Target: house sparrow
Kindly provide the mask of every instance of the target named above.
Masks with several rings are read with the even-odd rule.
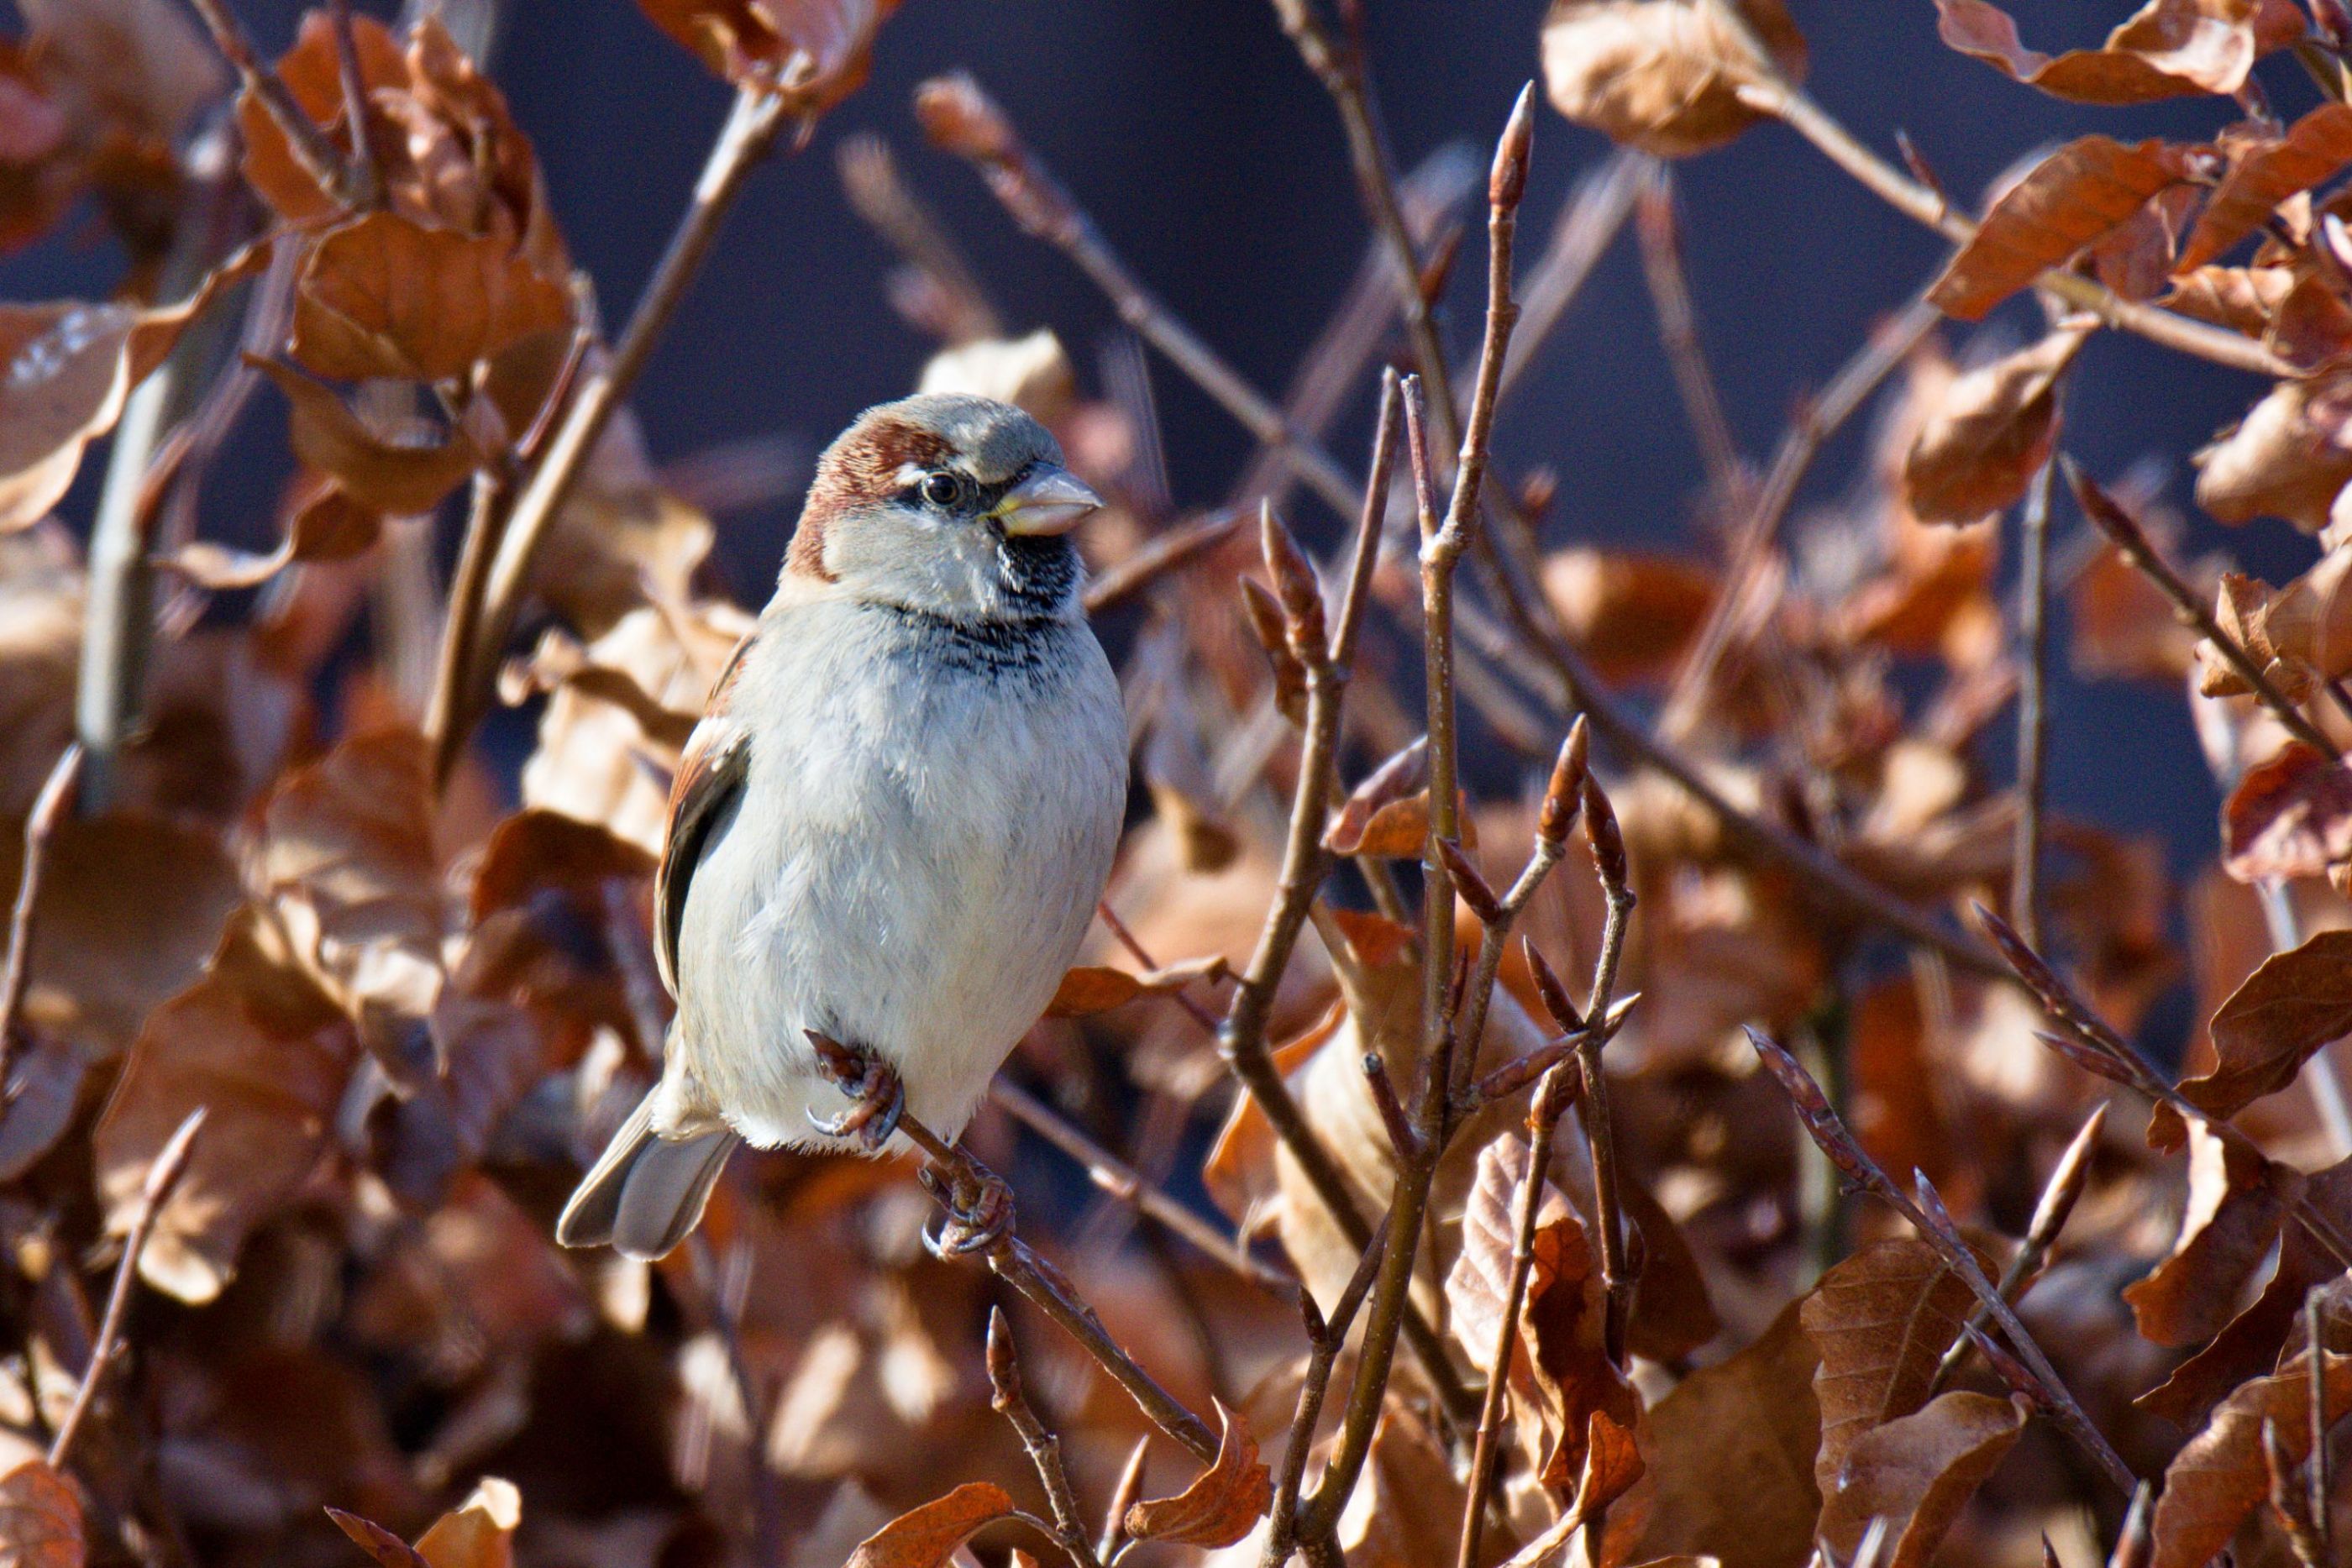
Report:
[[[677,1004],[662,1075],[583,1181],[557,1224],[561,1242],[658,1258],[691,1232],[735,1144],[877,1153],[890,1143],[901,1108],[951,1140],[972,1114],[995,1071],[1045,1006],[1075,956],[1108,876],[1125,809],[1127,730],[1118,683],[1079,604],[1080,561],[1066,533],[1100,500],[1065,468],[1054,437],[1021,410],[980,397],[935,393],[867,410],[823,454],[773,597],[719,680],[676,775],[656,894],[655,956]],[[826,1120],[816,1108],[840,1104],[835,1040],[867,1064],[866,1092],[846,1114]]]

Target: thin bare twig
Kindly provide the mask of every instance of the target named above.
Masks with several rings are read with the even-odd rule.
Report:
[[[1113,1488],[1104,1524],[1096,1547],[1097,1558],[1107,1562],[1114,1558],[1125,1536],[1125,1521],[1128,1511],[1140,1495],[1144,1465],[1150,1445],[1149,1434],[1138,1439]]]
[[[2042,1193],[2022,1241],[1996,1284],[2002,1299],[2014,1304],[2036,1277],[2084,1189],[2105,1117],[2106,1104],[2103,1102],[2093,1110],[2062,1155]],[[1940,1392],[1965,1362],[1971,1343],[1967,1330],[1984,1330],[1990,1316],[1980,1304],[1970,1315],[1964,1329],[1942,1356],[1929,1385],[1928,1398]]]
[[[2305,1518],[2306,1503],[2295,1497],[2294,1479],[2296,1467],[2287,1454],[2274,1418],[2264,1418],[2261,1432],[2261,1444],[2267,1478],[2267,1500],[2301,1568],[2329,1568],[2330,1562],[2312,1521]],[[2308,1380],[2315,1385],[2324,1385],[2325,1379],[2315,1368]]]
[[[1905,309],[1875,329],[1816,397],[1802,402],[1779,445],[1729,549],[1722,585],[1670,686],[1663,709],[1659,733],[1672,742],[1685,738],[1696,724],[1769,548],[1822,446],[1850,419],[1942,318],[1924,298],[1915,298]]]
[[[1310,1347],[1308,1362],[1273,1496],[1267,1540],[1261,1558],[1261,1568],[1281,1568],[1296,1547],[1304,1471],[1337,1361],[1355,1319],[1370,1291],[1389,1238],[1389,1219],[1384,1216],[1326,1320],[1309,1291],[1300,1291],[1300,1310]]]
[[[1760,1059],[1790,1099],[1808,1134],[1848,1179],[1900,1213],[1969,1287],[1999,1327],[2032,1383],[2038,1398],[2062,1428],[2127,1496],[2140,1481],[2091,1420],[1977,1260],[1923,1174],[1917,1176],[1916,1197],[1904,1193],[1867,1155],[1832,1109],[1818,1085],[1785,1049],[1751,1026],[1746,1031]]]
[[[1602,1053],[1612,1030],[1589,1027],[1576,1050],[1584,1094],[1579,1115],[1586,1134],[1594,1186],[1594,1222],[1599,1239],[1598,1259],[1605,1296],[1604,1347],[1612,1363],[1625,1365],[1625,1333],[1634,1282],[1628,1260],[1625,1224],[1618,1188],[1612,1121]],[[1611,1017],[1614,988],[1635,898],[1631,889],[1626,852],[1612,805],[1597,780],[1588,773],[1584,780],[1584,820],[1605,900],[1604,927],[1587,1018],[1597,1022]]]
[[[1058,248],[1110,298],[1121,319],[1192,378],[1266,447],[1278,452],[1328,506],[1343,517],[1353,513],[1359,486],[1313,440],[1160,301],[1128,266],[1070,193],[1021,140],[1006,115],[968,74],[960,72],[924,83],[917,91],[918,116],[935,142],[975,163],[1000,201],[1022,229]]]
[[[2039,946],[2044,779],[2048,735],[2046,696],[2049,648],[2048,621],[2049,517],[2053,463],[2045,461],[2032,479],[2020,517],[2023,557],[2019,636],[2022,650],[2018,719],[2017,792],[2020,803],[2014,844],[2010,910],[2027,942]]]
[[[51,839],[73,802],[84,754],[79,742],[68,744],[47,777],[24,826],[22,857],[6,944],[5,967],[0,969],[0,1097],[7,1096],[20,1041],[19,1017],[30,977],[29,967],[38,892]]]
[[[1725,413],[1717,385],[1697,336],[1696,319],[1683,259],[1680,220],[1670,167],[1654,162],[1636,201],[1636,230],[1646,283],[1654,303],[1661,340],[1714,494],[1726,504],[1736,501],[1747,488],[1747,471]]]
[[[1133,1207],[1214,1260],[1262,1288],[1286,1298],[1297,1292],[1296,1281],[1249,1255],[1200,1215],[1145,1180],[1142,1175],[1034,1096],[1010,1082],[999,1078],[991,1087],[991,1097],[1023,1124],[1084,1166],[1096,1186]]]
[[[2321,1563],[2334,1563],[2332,1535],[2332,1489],[2326,1381],[2321,1371],[2325,1349],[2320,1296],[2323,1285],[2307,1291],[2303,1306],[2305,1338],[2315,1370],[2308,1383],[2307,1436],[2310,1448],[2306,1475],[2306,1511],[2319,1549],[2317,1556]]]
[[[932,323],[950,344],[1004,336],[1003,321],[963,256],[932,213],[905,184],[889,145],[876,134],[860,132],[843,139],[835,154],[838,172],[853,210],[892,246],[928,285],[940,318]]]
[[[1012,1424],[1040,1478],[1047,1497],[1059,1542],[1080,1568],[1097,1568],[1097,1563],[1064,1465],[1059,1439],[1045,1426],[1028,1402],[1022,1385],[1017,1356],[1009,1324],[1001,1308],[992,1305],[986,1334],[986,1364],[992,1389],[992,1406]]]
[[[47,1455],[51,1469],[62,1469],[100,1383],[116,1354],[141,1255],[163,1207],[184,1171],[195,1139],[207,1111],[201,1105],[184,1119],[152,1160],[142,1183],[139,1202],[110,1289],[107,1305],[83,1375],[67,1413],[58,1425]]]
[[[1334,1526],[1369,1455],[1410,1292],[1430,1188],[1450,1116],[1451,1059],[1456,1019],[1448,1008],[1453,979],[1454,893],[1440,842],[1459,838],[1453,649],[1455,570],[1477,529],[1501,368],[1515,320],[1512,262],[1517,210],[1524,193],[1532,140],[1532,89],[1523,89],[1497,144],[1489,180],[1488,308],[1481,357],[1446,514],[1441,525],[1432,517],[1433,476],[1412,382],[1406,384],[1406,411],[1418,510],[1423,520],[1422,572],[1428,712],[1430,824],[1424,871],[1423,988],[1421,1085],[1415,1124],[1420,1146],[1400,1161],[1390,1206],[1391,1233],[1372,1293],[1337,1451],[1308,1511],[1317,1535]]]
[[[1087,581],[1082,594],[1082,604],[1087,614],[1098,614],[1139,592],[1164,575],[1182,569],[1223,542],[1245,521],[1247,513],[1234,510],[1168,528],[1153,537],[1126,559]]]
[[[336,54],[338,77],[352,144],[349,183],[351,205],[368,210],[380,204],[383,195],[382,171],[373,150],[372,131],[368,121],[366,92],[352,28],[350,0],[333,0],[329,10]]]
[[[2062,455],[2058,461],[2086,518],[2116,547],[2118,552],[2173,604],[2177,620],[2203,637],[2294,737],[2333,760],[2342,760],[2343,753],[2267,675],[2261,663],[2221,626],[2213,612],[2161,555],[2137,519],[2071,459]]]
[[[260,58],[226,0],[190,0],[194,7],[247,91],[251,92],[287,137],[290,152],[309,177],[346,208],[354,204],[357,192],[352,172],[336,146],[301,107],[275,69]]]

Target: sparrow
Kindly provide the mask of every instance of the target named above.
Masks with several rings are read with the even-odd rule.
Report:
[[[1003,1060],[1043,1011],[1076,953],[1107,880],[1126,810],[1128,732],[1118,681],[1080,607],[1081,564],[1067,532],[1101,501],[1066,469],[1054,436],[1020,409],[978,396],[929,393],[868,409],[822,455],[772,598],[720,675],[676,773],[655,887],[654,955],[676,1005],[660,1077],[586,1175],[557,1222],[559,1241],[656,1259],[690,1234],[735,1145],[875,1154],[903,1144],[901,1111],[950,1141],[963,1128]],[[864,1092],[846,1114],[821,1115],[844,1099],[831,1055],[845,1048],[866,1067]]]

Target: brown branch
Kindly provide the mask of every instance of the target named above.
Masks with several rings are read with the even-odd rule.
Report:
[[[1576,1051],[1584,1095],[1579,1115],[1587,1138],[1594,1186],[1594,1220],[1600,1244],[1598,1261],[1605,1292],[1604,1349],[1620,1368],[1625,1364],[1625,1333],[1634,1281],[1628,1260],[1625,1225],[1618,1186],[1612,1113],[1601,1053],[1613,1030],[1588,1028]],[[1635,898],[1630,886],[1624,846],[1612,805],[1597,781],[1589,773],[1584,779],[1584,818],[1606,904],[1603,931],[1591,996],[1584,1012],[1589,1019],[1604,1020],[1611,1017],[1615,984]]]
[[[2274,1517],[2279,1522],[2300,1568],[2328,1568],[2331,1562],[2312,1521],[2305,1518],[2293,1487],[2295,1467],[2286,1453],[2274,1418],[2264,1418],[2261,1431],[2261,1444],[2267,1477],[2267,1500]],[[2315,1365],[2308,1381],[2317,1386],[2326,1382],[2315,1361],[2320,1353],[2315,1350]]]
[[[2310,1448],[2306,1478],[2306,1508],[2319,1548],[2318,1558],[2323,1563],[2335,1562],[2332,1540],[2332,1480],[2328,1440],[2330,1426],[2323,1364],[2321,1294],[2325,1285],[2308,1291],[2302,1307],[2306,1343],[2313,1359],[2314,1374],[2308,1384],[2307,1437]]]
[[[1847,1179],[1895,1209],[1962,1280],[2000,1328],[2042,1403],[2063,1430],[2129,1496],[2140,1480],[2091,1421],[2041,1349],[1983,1270],[1923,1173],[1916,1176],[1916,1199],[1899,1189],[1854,1139],[1812,1079],[1782,1046],[1750,1026],[1745,1030],[1762,1061],[1783,1090],[1810,1135]]]
[[[1653,300],[1661,339],[1714,493],[1723,503],[1734,503],[1747,490],[1747,471],[1725,413],[1717,385],[1697,337],[1696,318],[1683,259],[1680,219],[1669,166],[1654,162],[1636,199],[1636,231],[1646,284]]]
[[[1097,1541],[1096,1551],[1098,1558],[1107,1562],[1115,1557],[1125,1537],[1125,1521],[1128,1511],[1140,1495],[1145,1460],[1150,1448],[1150,1438],[1148,1434],[1137,1440],[1113,1488],[1103,1528]]]
[[[1131,270],[1052,172],[1022,142],[1007,117],[968,74],[959,72],[924,83],[917,91],[917,113],[934,142],[973,162],[1014,221],[1026,232],[1058,248],[1109,298],[1120,318],[1205,391],[1264,445],[1281,454],[1303,480],[1342,517],[1353,512],[1360,487],[1316,443],[1158,298]]]
[[[1265,1290],[1286,1298],[1296,1293],[1297,1282],[1249,1255],[1194,1211],[1150,1183],[1138,1172],[1034,1096],[1012,1082],[999,1078],[991,1087],[991,1097],[1017,1120],[1085,1167],[1093,1184],[1120,1201],[1128,1203],[1215,1261]]]
[[[346,208],[357,204],[354,180],[340,152],[298,102],[274,68],[260,59],[226,0],[190,0],[225,58],[287,137],[290,152],[308,176]]]
[[[1273,1497],[1267,1539],[1261,1559],[1261,1568],[1281,1568],[1296,1547],[1304,1471],[1336,1364],[1355,1319],[1371,1288],[1390,1233],[1388,1218],[1384,1216],[1326,1320],[1309,1291],[1301,1291],[1298,1303],[1311,1350]]]
[[[1528,1119],[1530,1139],[1528,1171],[1517,1196],[1513,1244],[1501,1315],[1489,1363],[1489,1373],[1475,1437],[1456,1554],[1456,1568],[1476,1568],[1486,1507],[1500,1455],[1500,1428],[1507,1404],[1509,1375],[1532,1271],[1538,1215],[1560,1118],[1576,1100],[1580,1082],[1562,1062],[1545,1073]]]
[[[111,1286],[106,1308],[83,1375],[67,1413],[58,1425],[46,1458],[51,1469],[62,1469],[100,1383],[116,1354],[141,1255],[164,1205],[184,1171],[197,1134],[207,1114],[201,1105],[184,1118],[151,1163],[142,1184],[139,1202]]]
[[[755,85],[740,89],[701,171],[695,191],[607,363],[588,374],[572,391],[543,455],[516,495],[500,528],[485,585],[481,622],[464,683],[466,699],[451,716],[452,744],[461,746],[488,702],[497,658],[514,629],[534,557],[610,420],[642,372],[753,168],[765,157],[787,121],[784,99],[771,89]]]
[[[1189,565],[1226,540],[1244,522],[1247,514],[1235,510],[1169,528],[1158,534],[1118,564],[1089,580],[1082,592],[1082,605],[1088,614],[1099,614],[1147,588],[1160,578]]]
[[[1034,1252],[1014,1232],[1009,1221],[975,1250],[992,1270],[1014,1287],[1080,1343],[1159,1427],[1204,1463],[1213,1463],[1219,1444],[1208,1427],[1141,1368],[1108,1332],[1060,1270]],[[943,1140],[911,1114],[901,1114],[897,1129],[926,1156],[937,1195],[961,1202],[994,1180],[969,1154]],[[845,1058],[851,1054],[835,1045]]]
[[[2010,910],[2028,943],[2039,946],[2043,810],[2048,730],[2046,701],[2049,650],[2049,516],[2053,465],[2046,460],[2032,477],[2020,517],[2023,560],[2019,634],[2022,652],[2018,717],[2017,790],[2020,805],[2015,835]]]
[[[1009,1324],[1001,1307],[992,1306],[986,1334],[986,1364],[992,1390],[992,1407],[1005,1416],[1019,1437],[1046,1493],[1057,1537],[1062,1547],[1081,1568],[1098,1568],[1064,1463],[1059,1439],[1045,1427],[1030,1406],[1023,1389],[1017,1356]]]
[[[2160,554],[2137,521],[2071,459],[2061,455],[2058,461],[2086,518],[2173,604],[2177,620],[2203,637],[2294,737],[2330,758],[2341,761],[2344,753],[2270,679],[2258,661],[2220,625],[2215,614]]]
[[[2105,1117],[2106,1104],[2103,1102],[2093,1110],[2062,1155],[2042,1193],[2024,1238],[1996,1284],[2001,1298],[2014,1304],[2037,1276],[2083,1191]],[[1942,1390],[1966,1360],[1970,1343],[1969,1331],[1984,1331],[1990,1316],[1979,1304],[1940,1360],[1927,1392],[1930,1399]]]
[[[1794,84],[1780,78],[1769,62],[1770,57],[1733,6],[1716,0],[1709,9],[1748,40],[1752,68],[1765,76],[1735,89],[1743,104],[1780,120],[1864,186],[1903,214],[1960,246],[1973,237],[1978,225],[1951,207],[1943,196],[1873,153]],[[2249,339],[2151,306],[2123,299],[2095,281],[2061,267],[2041,273],[2036,285],[2072,307],[2091,313],[2108,327],[2126,331],[2192,357],[2275,379],[2296,379],[2300,370]]]
[[[331,0],[330,14],[336,55],[338,78],[352,144],[350,187],[352,206],[370,210],[379,205],[383,198],[383,172],[373,146],[372,131],[368,122],[366,92],[352,29],[351,0]]]
[[[1003,322],[963,256],[932,213],[904,183],[889,145],[876,134],[860,132],[843,139],[835,156],[843,188],[855,212],[931,285],[947,314],[939,324],[948,342],[956,343],[1004,336]]]
[[[1817,396],[1805,399],[1785,432],[1729,549],[1723,583],[1669,688],[1659,729],[1670,741],[1685,738],[1704,708],[1717,669],[1771,542],[1823,444],[1862,407],[1888,374],[1906,359],[1942,318],[1922,299],[1915,299],[1904,310],[1874,329]]]
[[[1452,642],[1455,570],[1476,528],[1501,367],[1517,314],[1512,297],[1512,244],[1532,148],[1532,88],[1523,89],[1497,144],[1489,180],[1489,261],[1486,323],[1477,376],[1445,519],[1433,528],[1432,471],[1412,382],[1407,382],[1406,413],[1423,536],[1422,557],[1429,742],[1430,829],[1424,868],[1423,994],[1420,1102],[1415,1113],[1420,1147],[1401,1160],[1390,1204],[1390,1234],[1372,1291],[1337,1453],[1318,1489],[1308,1514],[1318,1536],[1334,1526],[1370,1453],[1411,1291],[1430,1190],[1447,1127],[1454,1022],[1448,1005],[1453,976],[1454,894],[1439,841],[1459,838]]]
[[[14,1092],[11,1082],[16,1057],[20,1046],[20,1012],[30,977],[30,960],[38,892],[51,839],[73,801],[84,754],[79,743],[68,743],[45,779],[24,826],[22,858],[7,938],[4,968],[0,968],[0,1104]]]

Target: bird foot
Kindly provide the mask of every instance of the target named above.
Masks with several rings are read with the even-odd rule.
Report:
[[[870,1154],[880,1151],[895,1134],[905,1111],[905,1089],[897,1071],[873,1052],[844,1044],[811,1030],[806,1032],[822,1069],[855,1103],[836,1118],[820,1117],[813,1109],[806,1113],[814,1128],[829,1137],[855,1140]]]
[[[949,1175],[931,1166],[919,1172],[919,1179],[947,1212],[937,1231],[925,1231],[923,1244],[936,1257],[944,1260],[991,1251],[1011,1232],[1014,1217],[1013,1195],[1009,1185],[966,1155],[961,1156],[963,1168]]]

